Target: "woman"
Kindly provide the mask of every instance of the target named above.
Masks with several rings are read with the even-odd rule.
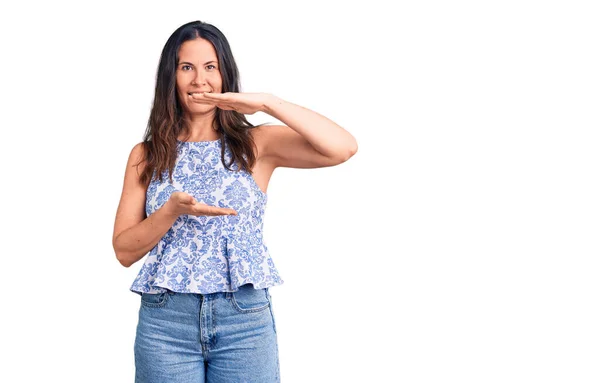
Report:
[[[269,288],[283,283],[262,239],[262,226],[269,179],[276,167],[313,168],[337,165],[349,159],[358,149],[353,136],[324,116],[266,93],[240,93],[238,70],[227,40],[220,30],[209,24],[197,21],[180,26],[171,36],[162,51],[157,76],[154,101],[144,140],[133,147],[127,163],[123,189],[115,220],[113,245],[118,261],[127,268],[148,254],[130,290],[142,296],[134,348],[136,368],[136,382],[199,382],[271,382],[280,381],[276,331]],[[287,125],[251,125],[244,116],[259,111],[267,113]]]

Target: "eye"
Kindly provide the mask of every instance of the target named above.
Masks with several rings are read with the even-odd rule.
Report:
[[[182,68],[185,72],[187,70],[184,68],[191,68],[191,66],[189,65],[183,65]]]
[[[211,67],[216,68],[216,66],[215,66],[211,64],[206,67]]]

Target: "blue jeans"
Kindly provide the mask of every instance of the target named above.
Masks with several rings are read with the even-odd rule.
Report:
[[[250,283],[239,287],[238,292],[219,292],[208,294],[180,293],[169,291],[158,294],[142,294],[134,348],[135,362],[135,383],[217,383],[258,382],[263,383],[280,381],[277,336],[270,295],[268,288],[256,289]]]

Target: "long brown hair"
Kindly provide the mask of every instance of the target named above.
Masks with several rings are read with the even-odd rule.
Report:
[[[155,171],[161,183],[163,179],[163,173],[168,169],[171,182],[177,154],[177,136],[187,130],[184,120],[183,109],[177,97],[176,84],[176,74],[179,49],[184,42],[198,38],[208,40],[214,47],[217,54],[219,71],[222,77],[222,92],[240,92],[239,72],[227,39],[219,29],[212,25],[201,21],[193,21],[179,27],[168,39],[162,51],[156,77],[156,83],[154,100],[143,141],[145,156],[146,163],[139,180],[141,184],[148,185]],[[216,108],[213,128],[221,134],[221,161],[228,170],[232,170],[231,165],[235,162],[240,169],[250,172],[256,161],[254,150],[255,144],[249,130],[265,124],[253,125],[247,120],[244,114],[231,110]],[[229,146],[232,156],[229,164],[225,164],[225,143]]]

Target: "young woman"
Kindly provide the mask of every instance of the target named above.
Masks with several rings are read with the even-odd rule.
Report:
[[[137,382],[276,382],[280,380],[276,330],[269,288],[283,283],[263,241],[263,218],[270,177],[276,167],[311,168],[334,166],[347,160],[357,152],[357,142],[351,134],[324,116],[266,93],[240,93],[238,70],[228,42],[220,30],[210,24],[194,21],[181,26],[170,36],[162,51],[156,81],[155,96],[144,140],[132,148],[127,164],[122,193],[115,220],[113,244],[117,259],[126,268],[148,255],[130,289],[142,297],[134,348]],[[262,111],[282,121],[285,125],[251,125],[243,115]]]

